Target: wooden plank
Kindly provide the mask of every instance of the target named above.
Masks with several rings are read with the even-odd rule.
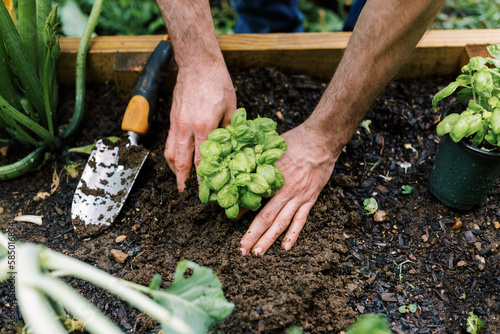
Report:
[[[341,59],[350,37],[351,33],[341,32],[337,33],[252,34],[218,35],[220,46],[228,66],[237,68],[274,66],[283,70],[320,77],[327,80],[332,76]],[[490,30],[431,30],[426,33],[409,59],[397,75],[401,78],[411,78],[456,75],[460,70],[466,44],[487,44],[500,43],[500,28]],[[145,63],[146,56],[152,52],[164,35],[155,36],[110,36],[94,37],[89,48],[87,72],[88,83],[115,81],[118,85],[120,90],[125,92],[133,88],[133,84]],[[58,78],[61,85],[74,85],[75,61],[79,38],[60,38],[61,52],[58,64]],[[174,60],[168,70],[175,74],[176,66]],[[173,74],[165,85],[172,88],[174,75]]]

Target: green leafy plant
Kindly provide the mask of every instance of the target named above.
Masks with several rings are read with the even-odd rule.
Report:
[[[9,9],[13,8],[11,0],[0,3],[0,78],[0,128],[15,141],[32,150],[26,157],[12,164],[0,167],[0,181],[10,179],[24,174],[40,166],[44,161],[47,152],[59,149],[62,140],[74,133],[83,117],[83,110],[85,75],[85,62],[89,40],[95,26],[103,0],[96,0],[85,33],[81,40],[77,56],[76,88],[75,108],[71,121],[64,131],[59,132],[56,115],[58,89],[56,79],[56,60],[60,50],[57,35],[57,5],[51,9],[52,2],[48,0],[32,1],[18,0],[19,26],[17,28],[16,16]]]
[[[404,185],[400,188],[402,189],[402,193],[405,194],[411,194],[413,189],[415,189],[415,188],[409,185]]]
[[[365,199],[363,203],[364,207],[363,215],[371,215],[378,211],[378,203],[372,196],[371,198]]]
[[[352,324],[345,330],[345,334],[391,334],[392,332],[387,317],[369,313],[361,316]]]
[[[479,334],[484,326],[485,324],[478,316],[474,314],[474,309],[473,307],[470,313],[469,312],[469,316],[467,319],[467,326],[466,330],[468,333],[475,334]]]
[[[440,91],[433,97],[432,105],[436,111],[438,102],[451,95],[459,88],[457,95],[459,101],[467,104],[467,108],[460,113],[450,113],[440,121],[436,129],[438,136],[449,134],[453,141],[458,142],[465,138],[475,147],[490,145],[494,148],[500,147],[500,43],[486,47],[494,58],[473,57],[462,69],[463,74],[459,75],[456,80]]]
[[[107,273],[93,266],[39,245],[24,243],[15,244],[0,231],[0,281],[9,280],[14,271],[17,303],[31,334],[50,334],[66,333],[68,318],[66,311],[85,324],[85,329],[92,333],[104,333],[117,334],[123,332],[78,292],[59,278],[69,276],[81,279],[100,287],[121,298],[159,322],[166,333],[202,334],[207,332],[208,328],[221,322],[231,314],[234,308],[232,303],[227,302],[223,294],[221,282],[211,270],[186,260],[179,263],[174,274],[173,282],[168,289],[160,289],[161,276],[156,274],[148,287],[129,282]],[[190,270],[190,276],[186,278],[185,273]]]
[[[224,209],[228,218],[233,219],[237,217],[240,206],[256,211],[260,207],[262,197],[270,197],[284,185],[285,180],[280,170],[275,165],[287,148],[285,141],[276,131],[276,123],[268,118],[259,117],[254,120],[247,120],[246,110],[242,108],[236,110],[231,119],[231,124],[224,128],[218,128],[211,132],[207,140],[200,145],[200,153],[202,160],[196,170],[201,179],[199,190],[199,197],[202,203],[216,202]]]
[[[406,305],[403,305],[399,307],[398,311],[403,314],[408,313],[415,313],[417,310],[417,305],[415,304],[410,304]]]

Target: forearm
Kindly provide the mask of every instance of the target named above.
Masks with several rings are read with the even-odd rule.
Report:
[[[372,103],[403,64],[410,54],[424,33],[443,4],[443,0],[430,0],[409,2],[402,0],[368,0],[358,20],[344,55],[324,95],[313,113],[303,125],[320,134],[327,142],[328,146],[332,148],[333,152],[336,157],[349,140]]]
[[[165,20],[174,49],[177,64],[181,67],[197,62],[212,61],[223,62],[223,58],[219,46],[214,27],[208,0],[156,0]]]

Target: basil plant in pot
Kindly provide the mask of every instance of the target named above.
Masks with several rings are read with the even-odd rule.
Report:
[[[287,148],[285,141],[276,131],[277,124],[271,119],[263,117],[258,117],[253,120],[247,120],[246,110],[241,108],[236,110],[231,119],[231,124],[224,128],[218,128],[211,132],[207,140],[200,145],[200,153],[202,160],[196,170],[201,179],[199,190],[199,198],[203,203],[216,202],[224,209],[228,218],[234,219],[238,216],[240,207],[244,207],[254,211],[261,207],[261,198],[273,196],[275,192],[283,186],[285,181],[281,171],[275,165]]]
[[[430,178],[430,192],[448,207],[465,210],[469,210],[484,200],[488,192],[500,174],[500,43],[486,47],[493,58],[473,57],[462,69],[463,74],[459,75],[456,80],[440,91],[434,97],[432,103],[435,110],[439,101],[443,100],[457,91],[456,95],[458,102],[446,108],[441,121],[437,125],[437,134],[441,137]]]

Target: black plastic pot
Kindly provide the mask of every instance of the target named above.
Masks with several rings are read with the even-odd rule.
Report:
[[[463,210],[469,210],[485,199],[488,191],[492,186],[495,181],[500,175],[500,152],[491,152],[485,151],[461,142],[456,143],[446,134],[441,140],[435,158],[434,165],[431,172],[430,181],[430,192],[444,204],[450,207]]]

